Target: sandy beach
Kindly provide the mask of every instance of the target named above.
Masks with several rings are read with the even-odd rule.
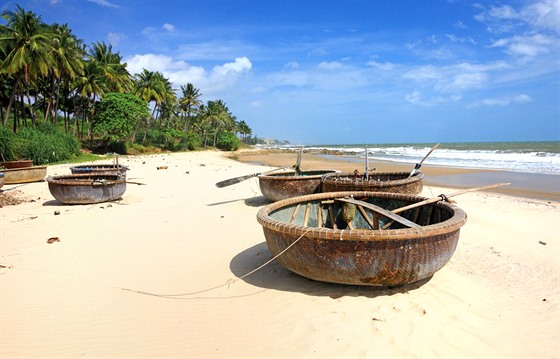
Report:
[[[250,154],[206,151],[118,158],[119,162],[130,167],[127,180],[143,184],[129,184],[121,201],[91,205],[62,205],[51,196],[46,182],[4,186],[0,195],[24,199],[22,203],[0,207],[0,358],[442,358],[560,358],[560,203],[551,191],[540,197],[521,189],[513,193],[491,191],[466,193],[453,199],[469,215],[457,248],[449,263],[426,282],[388,289],[338,285],[312,281],[291,273],[275,261],[245,278],[244,276],[271,258],[255,213],[266,204],[256,177],[228,187],[216,188],[215,182],[295,163],[294,154],[244,158]],[[431,181],[422,194],[427,197],[454,191],[453,186],[440,186],[444,182]],[[428,178],[453,175],[457,169],[424,168]],[[310,168],[325,168],[324,160],[305,156],[303,163]],[[69,165],[48,166],[48,175],[67,174]],[[327,163],[345,171],[358,165],[331,162]],[[46,243],[55,236],[59,241]]]

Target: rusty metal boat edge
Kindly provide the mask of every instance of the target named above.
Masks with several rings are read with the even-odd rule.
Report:
[[[322,192],[353,191],[361,191],[386,192],[416,195],[422,192],[423,188],[424,175],[421,171],[410,177],[410,172],[373,172],[368,174],[367,180],[365,174],[357,175],[350,173],[340,173],[328,175],[323,177],[322,188]]]
[[[301,220],[293,222],[276,220],[270,216],[282,208],[293,208],[299,204],[316,203],[337,198],[350,197],[359,198],[370,197],[402,204],[421,202],[425,197],[390,193],[351,191],[314,194],[283,200],[264,206],[257,214],[257,221],[262,225],[267,245],[272,255],[288,270],[313,280],[341,284],[388,287],[409,284],[428,278],[447,264],[454,252],[458,243],[460,228],[466,223],[467,217],[466,213],[458,207],[452,204],[441,202],[421,207],[431,212],[435,210],[449,217],[438,223],[421,226],[420,228],[378,229],[335,229],[323,227],[302,225]],[[295,241],[299,242],[286,250]]]
[[[45,177],[47,173],[47,166],[32,166],[30,167],[25,167],[9,169],[2,169],[1,171],[4,175],[5,184],[13,184],[28,183],[42,181]]]
[[[85,174],[76,174],[56,176],[49,176],[47,179],[49,190],[54,198],[58,201],[64,204],[92,204],[106,202],[116,200],[122,197],[126,190],[126,180],[123,176],[118,174],[87,173]]]
[[[293,197],[317,193],[321,191],[321,182],[324,175],[338,173],[338,170],[314,170],[302,171],[300,175],[296,175],[296,171],[286,171],[269,173],[258,176],[260,189],[264,197],[271,202],[277,201]]]

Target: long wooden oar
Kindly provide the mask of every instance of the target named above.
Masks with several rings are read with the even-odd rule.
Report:
[[[295,171],[294,176],[300,176],[302,173],[301,168],[301,164],[303,149],[303,147],[301,147],[299,152],[297,154],[297,158],[296,163],[294,166]]]
[[[365,146],[365,180],[368,181],[369,181],[369,163],[368,152],[368,148],[369,147]]]
[[[269,171],[256,173],[248,175],[241,176],[221,181],[216,183],[216,187],[221,188],[235,184],[242,182],[246,180],[257,176],[275,171],[279,169],[282,169],[284,167],[279,167]]]
[[[439,143],[438,143],[430,149],[430,150],[420,162],[416,164],[414,169],[413,169],[409,175],[409,177],[411,177],[418,172],[422,164],[427,158],[439,145]]]
[[[394,213],[399,213],[406,210],[437,202],[438,202],[447,198],[452,197],[466,193],[488,189],[503,186],[509,185],[512,183],[500,183],[496,184],[467,189],[458,191],[445,195],[443,194],[439,196],[431,198],[418,202],[414,203],[410,205],[390,211]]]
[[[411,204],[407,206],[401,207],[391,211],[391,212],[396,214],[404,211],[410,209],[437,202],[444,200],[447,198],[459,195],[470,192],[493,188],[497,187],[504,186],[511,184],[512,183],[500,183],[496,184],[490,185],[485,186],[462,190],[445,195],[442,195]],[[390,227],[393,222],[393,220],[384,226],[383,229]]]

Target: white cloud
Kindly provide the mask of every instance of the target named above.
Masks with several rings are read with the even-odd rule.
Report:
[[[413,92],[405,95],[405,100],[413,104],[418,105],[425,107],[431,107],[447,103],[460,101],[461,96],[457,95],[447,96],[435,96],[424,98],[418,89],[413,91]]]
[[[174,32],[175,30],[175,26],[171,24],[167,23],[166,23],[162,26],[163,28],[163,29],[169,32]]]
[[[476,43],[476,41],[471,37],[457,37],[456,35],[452,34],[445,34],[445,37],[449,39],[452,43],[469,43],[475,45]]]
[[[144,36],[148,36],[156,32],[157,30],[156,28],[152,27],[145,27],[141,32]]]
[[[550,53],[554,46],[556,41],[550,37],[542,34],[533,34],[531,35],[518,35],[508,38],[499,39],[493,42],[489,47],[504,47],[506,52],[514,56],[520,56],[528,60],[542,54]]]
[[[103,0],[88,0],[88,1],[104,7],[109,7],[116,8],[119,6],[115,4],[110,2],[111,1]]]
[[[192,83],[205,94],[211,94],[229,88],[233,89],[241,76],[252,68],[252,62],[246,57],[241,57],[232,62],[217,66],[208,71],[203,67],[197,66],[193,66],[184,61],[178,61],[167,55],[149,54],[135,55],[124,60],[127,62],[127,68],[131,74],[141,73],[145,69],[152,71],[159,71],[177,88],[188,83]]]
[[[526,5],[517,10],[509,5],[495,6],[491,6],[487,8],[482,5],[476,5],[483,11],[476,15],[475,19],[482,22],[487,22],[491,24],[489,29],[495,32],[506,32],[511,31],[515,28],[520,26],[527,25],[533,28],[551,30],[556,32],[560,32],[560,2],[557,0],[541,0]]]
[[[151,54],[145,54],[143,55],[135,55],[132,57],[126,59],[127,67],[128,71],[132,74],[136,74],[140,73],[145,69],[152,72],[159,71],[172,82],[175,87],[179,88],[180,86],[190,82],[197,85],[205,81],[205,77],[206,73],[203,67],[191,66],[187,63],[183,61],[174,61],[170,56]]]
[[[466,25],[461,21],[457,21],[456,23],[455,21],[454,27],[458,29],[468,29],[468,26]]]
[[[344,67],[345,66],[341,63],[337,61],[333,61],[331,62],[322,62],[317,66],[321,69],[330,71],[334,70],[338,70]]]
[[[473,103],[468,106],[470,108],[484,106],[505,106],[509,105],[513,103],[527,103],[532,101],[531,97],[525,94],[520,94],[520,95],[495,98],[489,98],[477,101]]]
[[[238,74],[249,70],[252,68],[252,64],[250,60],[246,57],[235,58],[235,61],[232,63],[227,63],[223,65],[213,67],[213,73],[218,76],[222,76],[234,74]]]
[[[299,68],[299,63],[295,61],[290,61],[284,66],[284,70],[288,70],[297,69]]]
[[[366,65],[371,67],[379,69],[385,71],[390,71],[395,69],[399,66],[397,64],[388,62],[381,63],[373,60],[370,61],[366,63]]]
[[[510,68],[510,66],[502,62],[491,63],[487,64],[473,64],[464,62],[462,63],[439,67],[431,65],[417,67],[410,70],[403,74],[403,79],[408,80],[412,80],[420,84],[424,87],[430,87],[437,91],[445,93],[457,93],[465,90],[469,90],[483,87],[490,82],[492,73],[502,71]]]
[[[109,44],[113,45],[115,47],[119,45],[122,40],[126,39],[127,36],[125,34],[121,33],[114,33],[110,32],[107,36],[107,40]]]

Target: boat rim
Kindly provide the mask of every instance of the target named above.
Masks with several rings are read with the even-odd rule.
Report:
[[[260,209],[257,214],[257,221],[265,228],[297,237],[305,237],[311,239],[334,240],[363,241],[401,241],[449,234],[458,230],[466,223],[467,215],[462,209],[452,203],[441,201],[430,205],[450,210],[453,214],[449,219],[438,223],[425,226],[419,228],[381,229],[337,229],[322,227],[320,228],[280,222],[270,217],[269,213],[286,206],[308,201],[352,197],[374,197],[419,202],[429,198],[421,196],[384,192],[360,191],[343,191],[339,192],[326,192],[289,198],[272,203]]]
[[[117,174],[97,173],[85,173],[81,174],[60,175],[54,176],[47,176],[46,181],[50,184],[71,185],[80,186],[87,185],[91,185],[95,182],[94,179],[101,179],[105,181],[100,181],[98,182],[108,185],[126,183],[126,179]]]
[[[261,179],[287,180],[293,181],[294,180],[300,180],[321,179],[326,175],[339,173],[340,171],[332,169],[325,169],[323,170],[305,170],[301,172],[305,175],[289,176],[292,174],[296,174],[295,170],[289,170],[282,172],[273,172],[259,175],[258,178]]]

